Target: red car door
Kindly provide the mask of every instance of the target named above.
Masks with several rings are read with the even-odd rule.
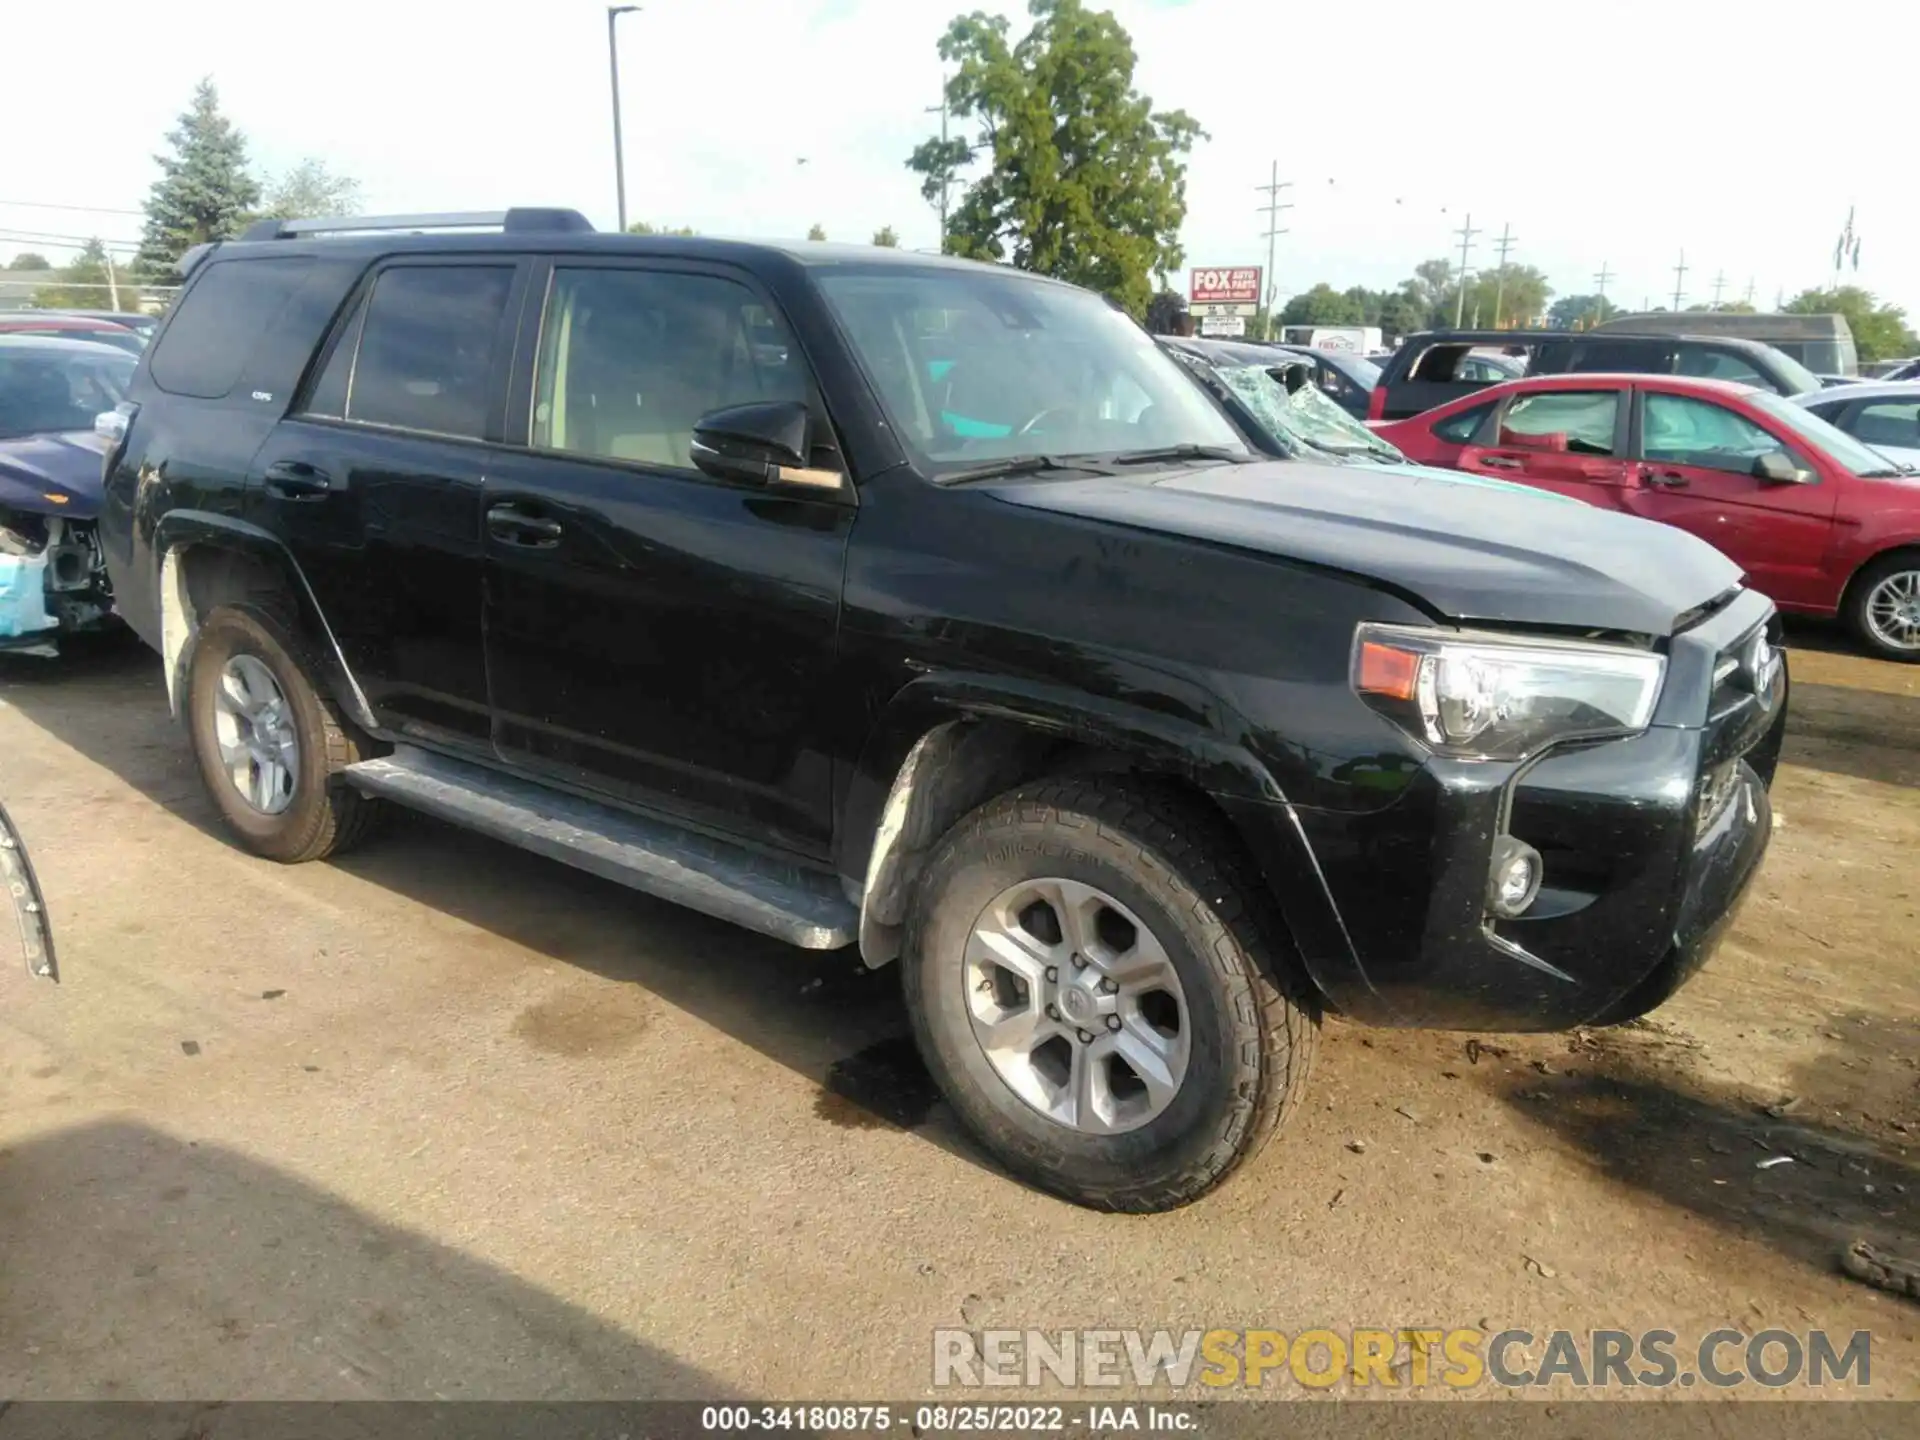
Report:
[[[1470,444],[1464,445],[1454,465],[1465,471],[1518,481],[1611,508],[1621,508],[1628,470],[1626,455],[1630,393],[1624,388],[1584,387],[1571,383],[1564,388],[1532,389],[1512,395]]]
[[[1836,602],[1826,563],[1842,478],[1828,459],[1789,439],[1784,429],[1731,396],[1725,401],[1639,386],[1638,464],[1626,494],[1631,512],[1683,528],[1709,541],[1745,570],[1752,585],[1783,606],[1829,611]],[[1783,457],[1801,479],[1790,481],[1762,478],[1755,470],[1765,456]]]

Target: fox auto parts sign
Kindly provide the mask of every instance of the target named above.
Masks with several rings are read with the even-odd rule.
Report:
[[[1253,314],[1261,298],[1262,267],[1253,266],[1228,268],[1195,268],[1190,273],[1190,309],[1197,314]]]

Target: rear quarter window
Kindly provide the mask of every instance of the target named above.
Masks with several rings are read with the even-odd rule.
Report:
[[[154,345],[148,367],[153,384],[167,393],[194,398],[220,399],[232,392],[258,342],[273,326],[303,283],[313,262],[307,256],[248,260],[214,261],[181,298],[178,309]]]
[[[1432,428],[1432,433],[1448,443],[1464,445],[1470,442],[1484,420],[1494,407],[1494,402],[1471,407],[1435,424]]]

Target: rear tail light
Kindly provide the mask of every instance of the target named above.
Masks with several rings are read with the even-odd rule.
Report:
[[[1384,382],[1379,384],[1370,392],[1368,406],[1368,419],[1372,421],[1385,420],[1386,386]]]

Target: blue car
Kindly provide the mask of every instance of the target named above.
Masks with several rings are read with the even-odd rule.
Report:
[[[111,591],[97,533],[105,443],[94,434],[95,417],[123,400],[136,363],[135,356],[105,345],[38,336],[0,336],[0,651],[55,656],[61,637],[106,629],[114,624]]]

